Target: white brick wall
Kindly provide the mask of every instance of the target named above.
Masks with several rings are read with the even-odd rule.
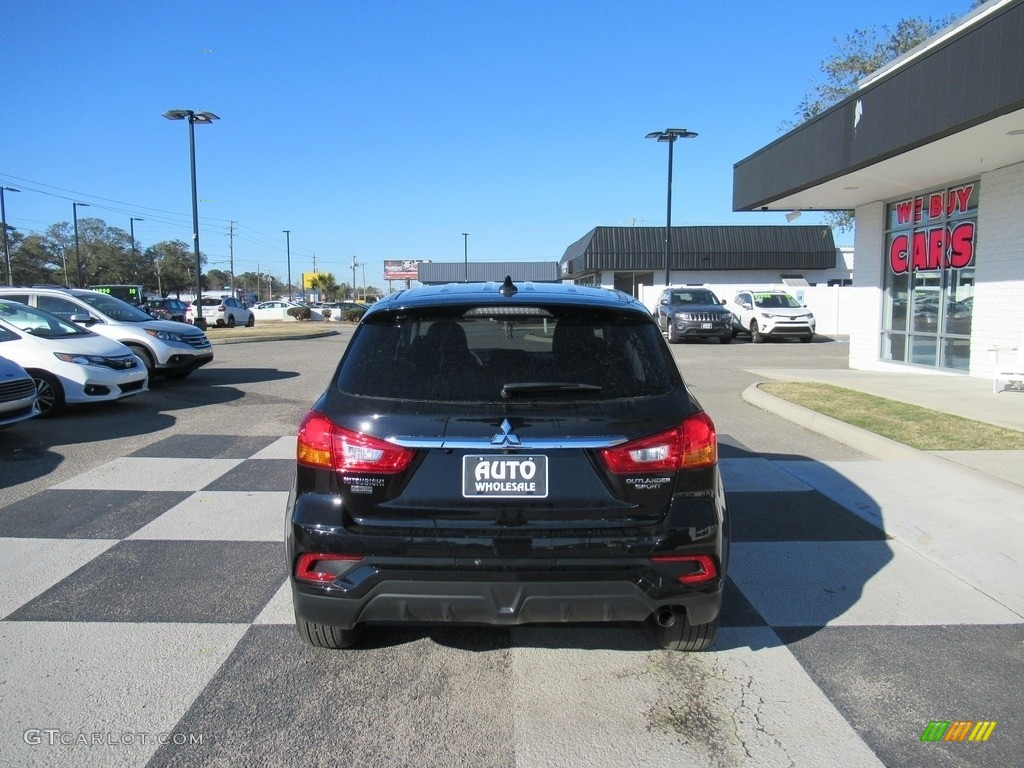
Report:
[[[974,313],[972,323],[972,345],[970,371],[972,376],[991,377],[997,360],[990,349],[997,346],[1014,347],[1024,342],[1024,162],[981,175]]]
[[[857,209],[854,247],[856,255],[856,266],[849,311],[850,341],[849,366],[855,369],[877,369],[885,366],[880,364],[880,337],[882,294],[881,285],[883,269],[885,214],[885,205],[879,201]]]

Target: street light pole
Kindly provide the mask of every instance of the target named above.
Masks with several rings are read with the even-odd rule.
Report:
[[[77,277],[76,284],[78,288],[83,288],[82,271],[80,255],[79,238],[77,214],[77,206],[88,207],[88,203],[73,202],[73,211],[74,233],[76,260],[76,269]]]
[[[189,136],[193,225],[193,239],[196,269],[196,285],[194,323],[200,328],[205,329],[205,319],[202,315],[201,302],[201,257],[199,241],[198,207],[195,154],[194,127],[196,123],[209,124],[220,118],[212,113],[204,111],[182,110],[170,110],[162,114],[166,118],[172,120],[187,120],[189,125]]]
[[[682,129],[669,128],[663,131],[648,133],[645,138],[654,139],[660,142],[667,142],[669,147],[668,158],[668,181],[665,250],[664,254],[665,268],[665,284],[667,288],[671,283],[670,277],[671,269],[671,222],[672,198],[673,150],[673,146],[677,138],[695,138],[698,133]]]
[[[290,230],[282,230],[286,235],[287,261],[287,285],[288,295],[286,300],[289,302],[293,301],[294,295],[291,285],[290,258]]]
[[[464,282],[468,282],[468,233],[462,233],[464,240]]]
[[[14,286],[13,280],[12,263],[10,254],[9,241],[7,229],[4,199],[4,191],[19,192],[21,191],[12,187],[0,186],[0,226],[3,232],[3,244],[8,276],[8,286]]]
[[[130,217],[130,228],[131,246],[133,262],[133,269],[134,267],[134,261],[136,257],[136,252],[134,232],[134,221],[145,221],[144,219],[136,217]]]

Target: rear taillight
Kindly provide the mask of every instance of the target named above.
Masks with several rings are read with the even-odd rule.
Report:
[[[399,472],[407,467],[414,455],[412,450],[337,426],[321,413],[311,410],[300,424],[297,443],[297,462],[307,466],[331,469],[341,472],[365,472],[381,474],[391,474]]]
[[[601,457],[611,472],[618,474],[626,474],[669,471],[714,466],[717,462],[717,434],[711,418],[705,412],[699,412],[688,417],[678,427],[624,444],[600,451]]]
[[[718,570],[714,556],[702,555],[673,555],[653,556],[649,559],[654,563],[672,566],[680,571],[676,576],[676,581],[681,584],[695,584],[712,581],[718,578]]]
[[[314,583],[328,583],[335,580],[339,574],[329,569],[328,563],[340,561],[359,561],[363,559],[361,555],[325,553],[312,553],[308,552],[300,555],[296,563],[295,578],[299,580]]]

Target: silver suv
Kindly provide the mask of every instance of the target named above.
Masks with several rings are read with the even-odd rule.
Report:
[[[175,379],[187,377],[191,372],[213,360],[212,345],[204,333],[193,325],[177,322],[157,320],[144,311],[117,298],[97,291],[55,287],[2,287],[0,291],[2,297],[44,310],[128,346],[145,364],[151,376],[160,375]]]

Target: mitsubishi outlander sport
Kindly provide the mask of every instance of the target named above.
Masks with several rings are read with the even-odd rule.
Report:
[[[373,304],[364,315],[325,390],[298,426],[296,476],[286,509],[286,562],[299,636],[317,647],[344,648],[355,644],[362,625],[459,622],[506,626],[538,622],[648,622],[661,648],[702,651],[712,643],[718,623],[729,554],[729,522],[720,472],[715,424],[687,388],[654,319],[642,304],[622,292],[558,284],[515,284],[508,278],[502,283],[456,284],[399,291]]]

